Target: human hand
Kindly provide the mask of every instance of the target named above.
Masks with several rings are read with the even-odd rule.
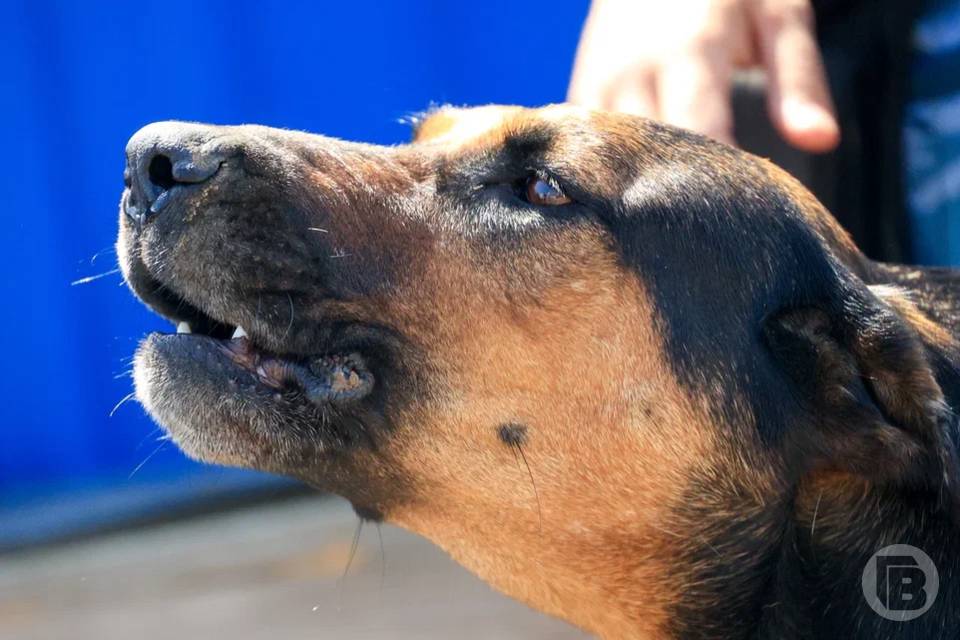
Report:
[[[590,108],[620,111],[655,118],[733,143],[731,84],[735,69],[759,67],[767,74],[768,109],[773,122],[786,141],[805,151],[820,152],[834,148],[839,140],[839,131],[813,29],[813,13],[809,0],[667,0],[658,4],[648,0],[594,0],[581,36],[567,100]]]

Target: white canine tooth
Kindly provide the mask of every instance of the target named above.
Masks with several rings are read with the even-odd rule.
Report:
[[[181,321],[177,326],[177,334],[191,334],[192,330],[190,324],[185,321]]]
[[[232,339],[236,339],[243,338],[247,337],[247,333],[242,326],[237,326],[232,336]]]

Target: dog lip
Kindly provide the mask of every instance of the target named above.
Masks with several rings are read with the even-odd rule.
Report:
[[[241,337],[221,342],[221,348],[236,365],[256,375],[261,383],[278,390],[297,388],[307,400],[315,404],[341,403],[361,399],[370,393],[374,384],[374,377],[358,353],[321,355],[301,362],[268,354],[257,349],[247,337]]]
[[[164,285],[166,308],[164,315],[175,325],[175,333],[162,335],[168,338],[169,347],[189,354],[196,340],[205,340],[227,358],[230,364],[254,379],[264,387],[282,394],[299,394],[303,400],[315,405],[344,404],[362,399],[372,392],[375,379],[364,358],[351,347],[337,348],[335,342],[328,345],[329,351],[319,350],[312,353],[287,351],[266,335],[251,335],[242,324],[220,320],[184,299],[170,287]],[[159,289],[153,288],[154,298]]]
[[[374,392],[377,380],[362,353],[368,348],[366,342],[343,337],[353,322],[338,322],[329,327],[317,328],[316,340],[287,339],[290,327],[276,328],[261,321],[248,305],[234,303],[230,312],[210,310],[203,302],[204,296],[191,295],[182,282],[172,281],[153,272],[138,255],[128,270],[128,283],[137,295],[157,313],[172,322],[175,333],[161,333],[163,350],[180,358],[181,365],[188,365],[195,376],[206,375],[216,384],[226,385],[225,392],[230,395],[236,383],[245,380],[254,383],[277,402],[275,409],[292,408],[297,404],[319,408],[335,406],[344,407],[366,398]],[[188,389],[172,386],[169,390],[179,395],[187,393]],[[222,356],[206,363],[204,353]],[[381,358],[376,354],[371,354],[378,369]],[[125,202],[132,196],[129,188],[124,195]],[[201,185],[187,185],[191,190]]]

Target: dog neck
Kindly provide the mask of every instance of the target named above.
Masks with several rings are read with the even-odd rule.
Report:
[[[777,559],[773,565],[755,638],[831,638],[870,639],[884,637],[913,638],[956,637],[960,634],[960,617],[957,610],[960,594],[955,578],[960,567],[960,555],[956,550],[957,528],[953,514],[944,513],[939,496],[871,486],[858,478],[837,474],[822,474],[805,480],[796,495],[794,517],[787,521]],[[905,577],[919,588],[936,581],[938,590],[929,609],[920,613],[930,591],[917,592],[900,584]],[[910,545],[890,552],[899,559],[896,564],[879,558],[890,545]],[[923,552],[936,568],[939,577],[933,578],[924,572],[927,560],[913,549]],[[865,582],[864,575],[868,567],[880,572],[880,582]],[[919,617],[904,623],[899,618],[920,611]],[[890,567],[912,565],[906,574]],[[872,608],[867,598],[881,609]]]
[[[835,472],[817,474],[802,481],[782,502],[762,509],[743,492],[743,505],[733,506],[741,517],[725,528],[693,526],[694,535],[705,546],[695,554],[696,579],[686,582],[684,601],[672,612],[673,637],[735,640],[818,640],[824,638],[871,640],[878,638],[926,639],[960,637],[960,553],[955,542],[960,536],[954,515],[944,511],[942,499],[928,490],[914,492],[873,486],[859,477]],[[864,593],[877,594],[874,602],[889,591],[881,581],[864,588],[864,572],[870,563],[922,587],[927,584],[927,573],[896,573],[897,564],[879,564],[877,554],[891,545],[908,545],[923,552],[932,562],[938,574],[938,590],[930,608],[908,623],[897,617],[910,612],[914,603],[899,593],[913,593],[910,586],[887,598],[887,618],[871,607]]]
[[[718,638],[751,640],[841,638],[851,639],[960,637],[960,561],[957,501],[933,487],[884,486],[847,471],[811,471],[768,494],[783,496],[776,503],[752,498],[749,485],[734,489],[724,498],[726,505],[702,505],[703,513],[689,516],[693,537],[702,541],[702,548],[690,554],[689,564],[695,573],[685,586],[685,597],[672,616],[677,637]],[[917,330],[945,400],[955,417],[960,411],[960,272],[877,266],[868,283]],[[929,609],[911,621],[898,620],[926,596],[926,590],[910,603],[911,587],[894,588],[887,619],[871,607],[865,594],[864,571],[866,567],[884,568],[891,580],[910,579],[915,586],[926,580],[926,574],[879,563],[876,554],[890,545],[908,545],[925,553],[938,571],[938,591]],[[950,430],[946,442],[960,443],[960,420],[955,418],[941,427]],[[708,514],[721,509],[739,516],[720,526]],[[692,492],[701,503],[711,487],[697,487]],[[868,583],[867,591],[884,591],[888,582]]]
[[[955,500],[931,490],[876,486],[852,475],[833,472],[815,474],[801,481],[794,496],[793,517],[788,520],[771,582],[756,638],[873,638],[886,637],[911,638],[960,637],[960,587],[956,578],[960,569],[960,553],[957,549],[959,515]],[[898,307],[920,334],[944,397],[954,414],[960,413],[960,272],[942,269],[925,269],[876,265],[876,284],[897,286]],[[890,545],[910,545],[895,551],[899,565],[875,555]],[[923,609],[932,592],[918,588],[936,581],[938,589],[928,610],[907,621]],[[956,418],[943,427],[952,430],[947,441],[960,442]],[[909,548],[921,550],[938,570],[936,578],[925,572],[927,560]],[[868,566],[880,572],[880,582],[863,579]]]

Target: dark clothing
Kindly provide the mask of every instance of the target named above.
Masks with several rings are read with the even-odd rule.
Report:
[[[814,3],[818,37],[838,117],[842,139],[838,149],[828,154],[810,155],[789,148],[773,131],[767,118],[763,118],[764,126],[757,126],[759,109],[766,113],[763,98],[750,91],[738,91],[735,99],[736,137],[747,150],[769,157],[802,180],[850,232],[861,249],[872,259],[897,262],[911,262],[911,257],[903,169],[903,114],[908,94],[908,73],[911,59],[909,43],[913,24],[923,8],[922,3],[905,0],[823,0]]]

